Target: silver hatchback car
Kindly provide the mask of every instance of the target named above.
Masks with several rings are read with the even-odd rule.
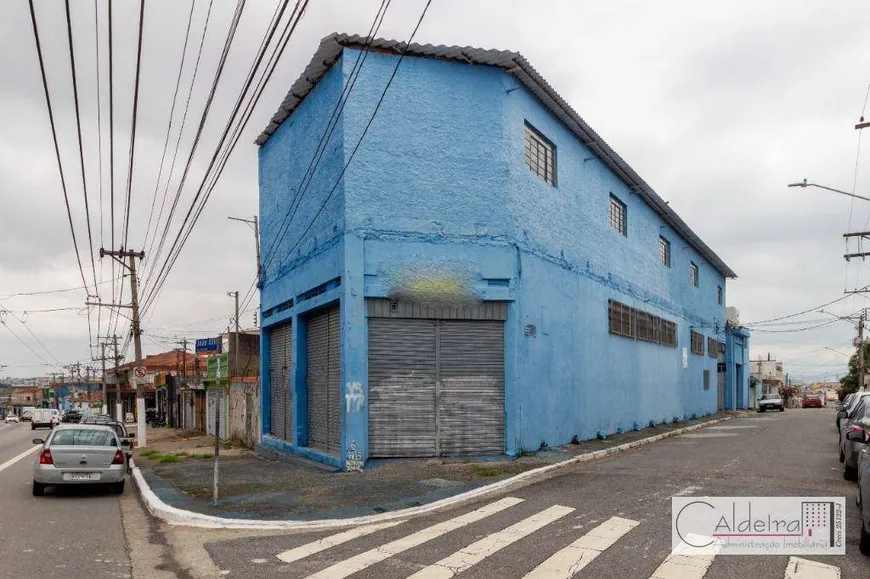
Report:
[[[115,432],[106,425],[61,424],[52,431],[47,440],[33,439],[33,444],[44,444],[43,449],[34,465],[32,490],[34,496],[43,496],[46,487],[55,485],[96,484],[110,485],[117,494],[123,493],[127,468],[127,460],[125,443],[129,447],[129,442],[119,440]]]

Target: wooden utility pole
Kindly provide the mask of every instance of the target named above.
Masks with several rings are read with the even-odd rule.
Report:
[[[858,353],[858,388],[863,391],[866,390],[865,375],[863,328],[866,310],[864,310],[859,318],[858,325],[858,335],[856,341],[856,345]]]
[[[235,323],[235,327],[233,365],[231,371],[228,369],[227,376],[229,379],[234,371],[238,376],[239,370],[239,335],[240,331],[239,316],[239,291],[235,291],[231,292],[228,292],[228,296],[235,298],[235,315],[234,319]],[[229,359],[228,361],[228,367],[229,365]]]
[[[131,374],[131,378],[136,385],[137,446],[142,447],[147,446],[145,415],[144,383],[140,383],[135,376],[135,372],[142,364],[141,332],[139,310],[138,281],[136,266],[136,259],[144,259],[145,253],[122,249],[118,251],[100,249],[100,258],[107,255],[113,258],[129,271],[130,275],[131,300],[132,318],[132,334],[135,359],[134,370]],[[130,259],[128,263],[124,261],[124,258]]]

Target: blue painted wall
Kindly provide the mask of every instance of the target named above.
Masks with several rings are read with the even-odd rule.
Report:
[[[368,401],[365,297],[401,296],[409,280],[429,276],[451,276],[471,298],[510,301],[506,333],[506,445],[509,452],[567,443],[575,434],[582,439],[639,425],[716,412],[716,358],[688,354],[688,368],[682,368],[682,348],[689,348],[690,328],[718,340],[725,341],[724,306],[717,303],[717,286],[725,287],[725,279],[659,218],[515,80],[499,69],[411,57],[405,59],[340,185],[300,249],[288,250],[286,269],[267,270],[262,305],[264,311],[330,278],[341,276],[343,383],[359,382]],[[309,161],[318,136],[359,53],[346,49],[342,58],[261,150],[261,206],[264,249],[275,236],[276,218],[265,213],[281,211],[294,177]],[[360,139],[398,57],[369,52],[341,120],[341,142],[331,148],[327,171],[334,181]],[[608,298],[634,306],[678,323],[679,348],[669,348],[608,334]],[[552,187],[530,172],[524,162],[524,123],[529,122],[557,146],[558,187]],[[365,458],[368,453],[366,404],[359,412],[342,412],[345,450],[352,445]],[[628,206],[628,237],[612,229],[607,218],[611,193]],[[328,187],[321,183],[317,194],[306,198],[296,222],[296,238],[320,205]],[[672,268],[659,261],[659,234],[671,241]],[[689,283],[689,262],[700,266],[700,288]],[[303,307],[299,304],[282,315],[297,318]],[[524,337],[526,324],[536,325],[536,337]],[[703,389],[703,370],[710,370],[710,389]],[[278,319],[263,319],[264,327]]]
[[[726,329],[726,389],[725,396],[726,408],[733,410],[750,408],[749,392],[750,364],[749,352],[750,348],[750,331],[744,327]]]

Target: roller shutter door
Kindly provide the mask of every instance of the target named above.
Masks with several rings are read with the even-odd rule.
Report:
[[[370,455],[378,457],[427,457],[436,455],[436,433],[435,390],[436,358],[435,354],[436,320],[428,320],[371,318],[369,322],[369,411]]]
[[[487,454],[500,454],[504,452],[504,329],[502,321],[464,321],[446,320],[439,323],[439,378],[438,401],[439,443],[442,455]]]
[[[340,359],[340,315],[338,307],[334,307],[310,317],[307,322],[307,370],[306,379],[307,403],[308,445],[312,448],[331,454],[337,454],[341,451],[340,434],[341,390]]]
[[[384,317],[369,317],[369,448],[371,457],[395,457],[444,456],[474,454],[498,454],[504,452],[504,323],[500,320],[415,319]]]
[[[270,334],[270,395],[271,409],[270,415],[271,423],[270,433],[273,437],[292,442],[293,435],[292,414],[292,390],[290,386],[290,374],[292,367],[292,327],[290,323],[272,327]]]

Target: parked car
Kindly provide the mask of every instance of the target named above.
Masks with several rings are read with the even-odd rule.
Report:
[[[18,416],[14,414],[11,413],[6,416],[5,421],[7,423],[20,423],[20,420]]]
[[[822,399],[818,396],[810,395],[803,398],[802,404],[802,408],[809,408],[813,407],[818,408],[822,408],[823,404]]]
[[[21,412],[20,419],[23,421],[30,421],[32,416],[33,411],[37,408],[30,406],[27,407],[23,407]]]
[[[857,461],[860,443],[856,443],[846,435],[851,431],[863,432],[865,423],[870,427],[870,398],[863,397],[850,414],[841,421],[841,425],[839,447],[839,460],[844,464],[843,477],[847,480],[858,480]]]
[[[82,418],[82,414],[77,410],[70,410],[65,413],[61,419],[62,423],[72,424],[76,424],[80,422]]]
[[[841,426],[842,420],[848,416],[855,408],[860,401],[866,396],[870,395],[870,392],[861,391],[863,392],[857,392],[847,396],[848,403],[844,400],[845,403],[842,409],[837,412],[837,417],[838,439]]]
[[[859,550],[865,555],[870,556],[870,429],[866,425],[861,431],[851,430],[847,434],[851,442],[859,446],[858,455],[858,469],[859,477],[856,501],[859,508],[860,531]]]
[[[111,416],[99,414],[100,415],[85,415],[81,420],[80,424],[94,424],[107,426],[113,430],[122,443],[126,442],[127,449],[125,451],[129,462],[132,455],[132,441],[136,434],[129,432],[124,424],[112,418]]]
[[[43,449],[34,465],[33,473],[32,494],[36,496],[43,496],[46,487],[55,485],[96,484],[110,485],[117,494],[123,493],[128,466],[123,444],[111,428],[100,425],[62,424],[53,430],[46,440],[33,439],[33,444],[43,444]]]
[[[47,428],[52,429],[59,424],[59,421],[51,409],[40,408],[42,409],[36,409],[32,412],[31,421],[31,429],[34,430],[38,428]]]
[[[758,412],[764,412],[770,410],[784,411],[784,404],[780,394],[764,394],[758,401]]]

